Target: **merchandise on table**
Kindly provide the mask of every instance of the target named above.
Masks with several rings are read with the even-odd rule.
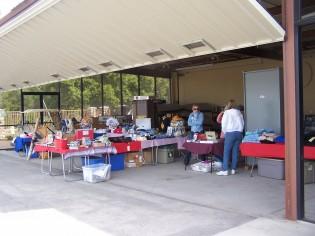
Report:
[[[54,146],[59,149],[68,149],[68,144],[66,139],[55,139],[54,142]]]
[[[185,124],[185,123],[184,119],[178,116],[174,116],[171,121],[170,126],[167,130],[167,132],[169,136],[173,136],[177,137],[186,135]]]
[[[253,143],[260,143],[262,139],[263,142],[265,139],[267,143],[269,138],[271,140],[273,141],[276,136],[274,136],[274,131],[270,129],[257,129],[252,131],[247,131],[242,141],[244,143],[248,142]]]
[[[91,140],[94,139],[94,130],[92,129],[77,129],[75,132],[75,138],[76,140],[80,140],[84,137],[90,138]]]
[[[80,141],[71,141],[69,144],[69,149],[74,150],[79,149],[80,143]]]

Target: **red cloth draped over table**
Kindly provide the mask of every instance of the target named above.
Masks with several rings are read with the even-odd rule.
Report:
[[[242,143],[240,147],[241,154],[242,156],[255,157],[262,157],[271,158],[284,159],[285,157],[285,145],[283,144],[271,144],[251,143]],[[304,146],[304,158],[306,159],[315,160],[315,146]]]
[[[185,142],[183,145],[183,146],[186,150],[199,155],[212,154],[223,157],[224,145],[224,141],[220,139],[218,143],[207,143],[189,142]]]
[[[141,149],[141,142],[139,141],[131,141],[133,142],[125,143],[112,143],[112,147],[113,145],[116,149],[118,154],[119,153],[134,152],[140,151]]]
[[[84,147],[77,149],[64,149],[56,148],[53,146],[48,146],[36,144],[34,148],[35,153],[36,152],[48,152],[57,153],[63,155],[64,155],[64,159],[75,156],[88,156],[100,154],[116,154],[117,152],[115,146],[103,147],[87,147],[89,148]]]

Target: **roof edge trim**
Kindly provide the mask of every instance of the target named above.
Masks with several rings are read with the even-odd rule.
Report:
[[[3,25],[0,28],[0,38],[1,38],[21,25],[25,23],[42,12],[46,10],[61,1],[62,0],[41,0],[37,2],[36,2],[24,11],[19,14],[11,20],[7,22]]]
[[[282,36],[282,40],[280,41],[284,41],[284,38],[286,33],[285,31],[279,23],[271,16],[267,10],[263,7],[255,0],[249,0],[249,3],[258,10],[259,10],[265,19],[270,22],[271,26],[272,24]]]

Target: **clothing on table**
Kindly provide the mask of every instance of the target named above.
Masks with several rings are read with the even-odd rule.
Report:
[[[237,131],[239,132],[243,132],[244,126],[244,121],[242,113],[241,114],[240,110],[232,108],[233,109],[226,110],[224,113],[222,120],[222,131],[225,133],[229,132],[233,132]]]
[[[191,128],[191,132],[198,133],[203,131],[203,127],[204,115],[203,113],[198,111],[199,112],[193,112],[189,115],[188,122],[188,126],[192,127]]]

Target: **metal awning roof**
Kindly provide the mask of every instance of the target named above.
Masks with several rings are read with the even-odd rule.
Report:
[[[285,32],[273,18],[254,0],[139,0],[40,0],[0,28],[0,86],[5,90],[14,89],[66,79],[76,78],[89,75],[103,73],[174,60],[269,43],[283,41]]]

